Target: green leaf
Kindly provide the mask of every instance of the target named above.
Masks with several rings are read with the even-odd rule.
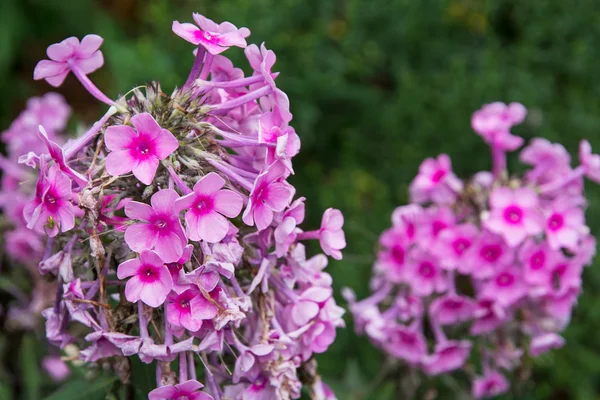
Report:
[[[25,399],[32,400],[38,400],[40,396],[41,376],[39,372],[39,365],[35,350],[36,348],[37,342],[33,335],[27,335],[23,337],[19,357],[21,372],[24,381]]]
[[[0,383],[0,399],[6,400],[10,400],[14,399],[11,387],[7,384]]]
[[[104,400],[106,397],[112,385],[117,379],[116,377],[101,376],[92,381],[86,380],[84,379],[71,381],[65,384],[57,391],[44,399],[46,400],[63,400],[67,399],[72,400]]]
[[[138,357],[133,357],[131,360],[131,384],[134,386],[135,390],[136,399],[147,399],[148,393],[156,387],[155,363],[147,364],[141,362]]]

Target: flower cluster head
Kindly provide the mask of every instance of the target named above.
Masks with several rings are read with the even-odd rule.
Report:
[[[560,332],[568,325],[573,308],[582,289],[582,273],[595,254],[596,242],[585,223],[584,176],[599,183],[600,156],[592,154],[588,141],[581,142],[579,167],[571,168],[569,155],[563,146],[540,138],[534,139],[520,152],[520,160],[531,168],[521,176],[509,174],[506,168],[506,152],[516,150],[524,141],[510,132],[510,128],[524,120],[527,110],[519,103],[506,104],[496,102],[485,106],[473,115],[472,127],[491,147],[494,172],[482,171],[463,181],[454,176],[448,155],[424,161],[410,187],[411,204],[397,208],[392,215],[393,226],[381,234],[371,287],[373,295],[358,302],[350,290],[345,291],[359,333],[365,333],[372,342],[391,356],[428,375],[440,375],[464,368],[469,359],[481,361],[479,376],[473,382],[472,394],[476,398],[490,397],[509,391],[510,385],[505,373],[520,365],[527,352],[532,358],[565,344]]]
[[[300,151],[300,139],[290,124],[292,116],[286,94],[276,86],[275,53],[263,46],[246,45],[250,31],[227,22],[219,24],[194,13],[195,24],[173,22],[174,33],[197,46],[189,78],[169,96],[154,81],[115,100],[103,94],[86,76],[102,65],[101,38],[90,34],[80,41],[73,37],[47,48],[50,60],[40,61],[33,76],[58,87],[71,71],[94,97],[110,106],[106,114],[83,134],[65,143],[57,135],[70,111],[59,96],[50,94],[31,101],[29,109],[3,135],[11,154],[1,162],[4,169],[1,207],[14,221],[13,252],[31,258],[37,270],[58,284],[53,300],[43,312],[48,340],[59,347],[75,346],[79,358],[86,363],[111,366],[125,381],[130,371],[123,357],[139,357],[143,363],[155,363],[158,387],[149,394],[149,399],[298,399],[305,384],[317,399],[336,398],[317,373],[314,354],[326,351],[343,322],[343,310],[335,304],[325,254],[307,257],[303,241],[318,240],[324,253],[339,260],[346,245],[343,229],[344,219],[338,209],[325,210],[320,228],[309,232],[301,229],[305,214],[304,200],[287,180],[293,172],[292,159]],[[247,78],[222,53],[230,47],[242,47],[254,73]],[[8,198],[23,180],[28,182],[19,193],[18,202]],[[25,126],[31,134],[21,135]]]

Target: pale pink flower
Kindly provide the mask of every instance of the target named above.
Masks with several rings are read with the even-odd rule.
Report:
[[[340,250],[346,247],[345,235],[343,230],[344,218],[340,210],[329,208],[323,214],[319,236],[320,245],[324,253],[332,257],[337,260],[342,260],[342,254]]]
[[[495,371],[487,371],[484,376],[478,377],[474,380],[472,390],[472,396],[476,399],[481,399],[489,397],[494,397],[507,392],[509,390],[510,384],[508,380],[499,372]]]
[[[160,161],[165,159],[177,149],[179,145],[177,139],[166,129],[162,129],[149,113],[142,113],[132,117],[131,122],[135,128],[125,125],[109,126],[105,132],[106,147],[111,151],[106,158],[106,171],[113,176],[123,175],[130,172],[145,185],[151,185]]]
[[[429,308],[429,312],[432,318],[440,325],[454,325],[472,319],[476,306],[474,301],[468,297],[455,294],[447,294],[435,299],[431,304]]]
[[[148,395],[148,400],[180,400],[184,399],[189,400],[213,400],[213,397],[199,390],[204,386],[195,379],[191,379],[173,386],[161,386],[151,391]]]
[[[441,268],[439,259],[421,249],[415,249],[411,254],[406,273],[406,281],[409,282],[412,290],[416,295],[423,296],[428,296],[434,293],[442,293],[446,291],[448,287],[448,278],[445,273]]]
[[[203,321],[212,319],[217,315],[218,309],[215,305],[204,297],[198,289],[190,289],[179,294],[171,293],[167,298],[167,318],[169,323],[175,326],[180,326],[192,332],[197,332],[202,326]]]
[[[47,173],[41,172],[37,185],[34,199],[24,207],[23,214],[27,222],[27,227],[46,234],[51,237],[56,236],[59,232],[66,232],[73,228],[75,220],[74,208],[71,202],[72,194],[72,181],[60,169],[58,165],[54,165],[48,169]]]
[[[569,198],[561,197],[557,197],[545,210],[545,230],[547,241],[551,248],[556,249],[563,247],[572,250],[576,250],[578,245],[579,239],[583,234],[587,233],[587,228],[585,225],[585,218],[583,209],[571,202]]]
[[[549,293],[555,295],[561,295],[573,289],[578,290],[581,288],[582,282],[582,272],[583,266],[578,263],[576,259],[570,259],[559,253],[559,256],[555,259],[553,264],[548,271],[546,284],[540,292],[543,294]]]
[[[404,280],[405,274],[407,253],[409,242],[406,238],[403,228],[396,226],[384,231],[380,238],[380,243],[382,247],[378,254],[377,260],[375,266],[377,270],[382,272],[393,282],[398,283]]]
[[[592,153],[592,149],[590,144],[587,140],[583,140],[580,142],[579,153],[579,159],[581,164],[584,168],[585,173],[587,178],[595,182],[596,183],[600,183],[600,155]]]
[[[462,367],[468,358],[471,350],[472,344],[469,340],[464,340],[456,341],[452,340],[445,341],[436,343],[435,348],[435,352],[431,355],[426,356],[423,360],[423,370],[429,375],[437,375],[455,370]]]
[[[550,350],[560,348],[564,346],[565,342],[564,338],[557,334],[552,332],[536,335],[531,341],[529,348],[529,352],[531,356],[536,357]]]
[[[454,226],[456,223],[456,217],[451,208],[443,206],[426,209],[424,218],[420,222],[421,226],[420,229],[424,243],[423,244],[427,246],[432,244],[437,240],[440,233],[445,229]]]
[[[522,150],[520,154],[520,160],[525,164],[535,167],[526,173],[527,179],[534,182],[545,183],[552,180],[559,174],[570,169],[570,164],[571,158],[565,147],[560,144],[551,142],[543,138],[534,138],[527,147]]]
[[[502,187],[494,190],[490,197],[491,212],[485,217],[483,222],[486,228],[493,232],[500,234],[509,246],[514,247],[520,244],[528,236],[532,236],[541,233],[543,229],[542,220],[539,209],[539,199],[537,195],[533,190],[526,188],[521,188],[513,190],[506,187]]]
[[[173,286],[173,282],[168,269],[161,258],[154,251],[143,251],[138,258],[132,259],[124,262],[119,265],[117,271],[117,277],[120,279],[131,278],[126,282],[125,293],[126,299],[130,302],[142,301],[147,305],[155,308],[164,303]]]
[[[474,320],[470,330],[471,334],[476,335],[487,334],[493,331],[503,323],[504,323],[507,317],[507,313],[503,307],[491,299],[481,298],[478,302],[473,314]]]
[[[551,266],[560,259],[562,255],[551,249],[548,245],[546,241],[537,244],[534,239],[528,239],[522,246],[519,251],[519,259],[522,265],[524,281],[531,285],[537,286],[546,284]]]
[[[471,122],[473,130],[483,137],[486,142],[492,146],[511,151],[515,150],[523,144],[523,139],[510,133],[510,128],[515,125],[521,123],[525,118],[527,111],[524,106],[518,103],[511,103],[507,105],[501,102],[496,102],[487,104],[473,114]]]
[[[283,211],[289,204],[294,193],[293,189],[287,182],[279,181],[285,172],[285,166],[279,162],[275,162],[260,174],[256,179],[253,186],[246,209],[243,214],[243,222],[250,226],[255,224],[259,231],[267,228],[273,220],[273,213]]]
[[[464,257],[464,262],[458,265],[458,269],[461,273],[470,274],[479,279],[487,278],[493,275],[499,269],[513,262],[514,258],[514,250],[508,247],[500,236],[484,230],[478,240],[468,249],[467,253]]]
[[[436,244],[436,249],[441,261],[440,265],[445,269],[454,270],[458,268],[463,262],[464,257],[470,247],[474,244],[477,239],[479,232],[478,228],[472,224],[466,223],[467,224],[458,225],[442,230],[438,236],[438,241]]]
[[[163,261],[169,263],[178,261],[183,253],[183,248],[188,243],[179,218],[179,213],[175,208],[176,201],[179,197],[173,189],[162,189],[154,194],[151,198],[151,206],[144,203],[132,201],[125,206],[125,213],[129,218],[140,221],[128,227],[125,232],[125,240],[131,249],[137,252],[141,252],[145,250],[154,250],[161,257]]]
[[[397,207],[392,214],[392,222],[394,227],[399,226],[404,232],[407,239],[411,242],[415,239],[422,224],[427,219],[425,211],[422,207],[416,204],[411,204],[409,205]]]
[[[415,179],[411,183],[409,188],[412,201],[420,203],[431,201],[438,203],[450,203],[456,199],[457,193],[461,191],[463,186],[461,182],[452,171],[451,161],[448,155],[442,154],[435,159],[429,157],[423,161],[419,168],[419,172]]]
[[[239,194],[231,190],[222,189],[225,185],[226,181],[216,173],[212,172],[206,175],[195,184],[192,192],[178,199],[175,204],[178,211],[183,210],[188,210],[185,215],[186,228],[189,239],[195,241],[204,240],[210,243],[215,243],[220,241],[226,236],[229,229],[229,221],[224,217],[233,218],[240,213],[243,206],[243,199]]]
[[[190,23],[181,23],[174,21],[172,25],[173,32],[187,41],[193,44],[203,46],[210,54],[215,55],[219,54],[233,46],[244,48],[246,47],[246,42],[245,38],[251,34],[248,28],[238,28],[229,22],[225,22],[218,24],[211,20],[197,13],[193,13],[193,18],[197,26]]]
[[[274,79],[275,75],[271,70],[276,61],[276,54],[271,50],[267,49],[264,43],[262,43],[260,49],[254,44],[249,45],[244,51],[250,65],[254,71],[254,75],[262,75],[266,82],[273,88],[275,88]],[[283,108],[288,111],[289,107],[288,106]],[[291,114],[289,114],[289,119],[291,119]]]
[[[497,301],[501,305],[506,307],[514,304],[527,294],[527,288],[523,282],[522,273],[517,267],[510,267],[499,271],[494,277],[484,284],[481,294],[483,297]]]
[[[392,356],[402,359],[410,363],[415,364],[419,363],[423,357],[427,354],[427,344],[424,335],[419,331],[411,327],[393,324],[385,327],[385,333],[387,338],[382,344]]]
[[[85,36],[80,42],[76,37],[71,37],[48,47],[47,54],[50,60],[41,60],[36,66],[34,72],[34,80],[44,79],[52,86],[57,87],[61,85],[70,71],[76,69],[85,75],[89,74],[97,70],[103,65],[104,61],[102,53],[99,49],[103,41],[101,37],[97,35],[90,34]]]

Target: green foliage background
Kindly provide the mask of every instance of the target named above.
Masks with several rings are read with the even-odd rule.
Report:
[[[3,130],[18,113],[27,97],[51,90],[47,84],[31,81],[33,67],[44,55],[45,47],[66,37],[97,33],[104,37],[105,67],[91,77],[111,98],[149,80],[160,80],[168,91],[185,80],[192,61],[191,46],[171,33],[172,20],[189,21],[194,10],[217,21],[226,20],[252,29],[251,43],[265,42],[277,55],[278,85],[287,92],[291,100],[295,128],[302,138],[302,153],[295,162],[296,175],[291,180],[308,200],[308,225],[317,226],[324,208],[339,207],[345,214],[348,245],[343,261],[329,264],[337,294],[343,286],[354,287],[360,297],[365,296],[378,232],[388,226],[391,210],[407,201],[407,187],[423,158],[445,152],[452,157],[457,174],[466,176],[490,165],[486,147],[470,129],[470,114],[484,103],[497,100],[523,102],[531,114],[518,133],[527,138],[539,135],[562,143],[574,154],[579,139],[586,137],[600,150],[600,4],[595,0],[562,1],[553,0],[167,0],[1,0],[0,5],[0,126]],[[566,334],[567,347],[534,361],[534,382],[519,399],[600,399],[600,260],[584,274],[585,290]],[[396,399],[387,386],[374,390],[368,384],[378,373],[383,359],[364,338],[356,338],[349,323],[329,352],[319,358],[321,371],[342,399]],[[42,350],[30,336],[23,339],[17,367],[1,340],[0,399],[11,398],[12,388],[18,388],[23,398],[36,399],[51,391],[48,380],[37,377],[37,367]],[[98,105],[81,87],[72,77],[60,90],[86,123],[101,115]],[[76,376],[53,398],[104,398],[103,385],[86,386]],[[589,224],[596,235],[600,232],[600,189],[589,185]],[[239,65],[245,65],[241,51],[230,50]],[[441,385],[438,398],[447,398]]]

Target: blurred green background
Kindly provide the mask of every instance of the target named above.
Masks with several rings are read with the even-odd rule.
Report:
[[[95,33],[104,37],[105,67],[91,77],[111,98],[149,80],[160,80],[167,92],[184,81],[193,60],[191,46],[171,33],[171,21],[190,21],[193,10],[217,21],[227,20],[252,30],[251,43],[265,42],[277,55],[278,85],[289,95],[294,115],[293,124],[302,139],[302,151],[295,161],[296,175],[290,180],[307,199],[308,226],[317,227],[324,208],[337,207],[345,213],[348,244],[343,261],[329,264],[339,301],[345,305],[338,293],[343,286],[354,287],[360,297],[366,296],[377,235],[390,224],[390,211],[407,201],[407,187],[423,158],[443,152],[450,154],[457,174],[464,176],[489,167],[488,149],[470,129],[470,114],[488,101],[518,101],[530,108],[529,118],[516,132],[527,139],[538,135],[562,143],[574,154],[580,138],[588,138],[600,150],[600,3],[596,0],[561,1],[557,0],[361,0],[0,0],[0,130],[5,129],[22,108],[27,97],[52,90],[45,82],[32,82],[32,71],[48,45],[68,37]],[[567,347],[534,360],[534,382],[519,399],[600,399],[600,257],[595,265],[585,271],[583,294],[566,333]],[[388,385],[375,390],[368,385],[378,373],[384,357],[363,338],[355,337],[348,317],[349,328],[341,332],[329,352],[319,358],[321,371],[341,399],[395,399]],[[32,345],[20,352],[18,364],[2,349],[1,381],[22,391],[33,382],[45,392],[47,381],[36,381],[36,359],[45,351]],[[100,116],[100,106],[71,76],[60,89],[83,122],[92,122]],[[593,233],[600,233],[600,188],[588,186],[590,205],[587,216]],[[226,54],[247,70],[242,51],[234,48]],[[448,398],[442,386],[453,382],[440,382],[437,398]],[[24,391],[35,400],[36,390]]]

